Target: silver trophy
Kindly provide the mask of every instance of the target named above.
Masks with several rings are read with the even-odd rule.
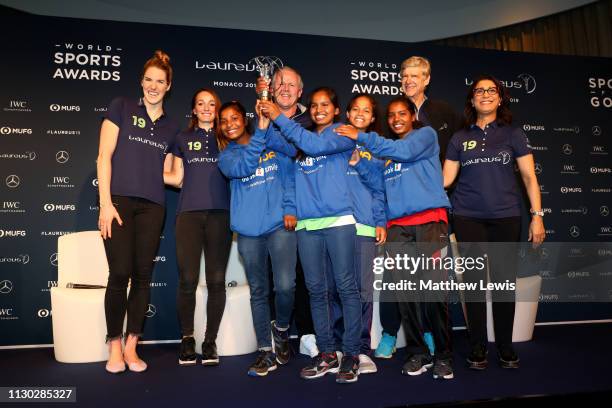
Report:
[[[256,67],[261,77],[263,77],[269,85],[272,79],[273,75],[275,71],[283,68],[283,62],[278,57],[272,56],[258,56],[253,58],[249,62],[249,64],[254,64]],[[269,87],[266,87],[265,89],[258,93],[258,99],[268,101],[272,100],[270,92]]]

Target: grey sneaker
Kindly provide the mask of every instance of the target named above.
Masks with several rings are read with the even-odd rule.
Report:
[[[366,354],[359,354],[359,374],[377,373],[377,367],[373,360]]]
[[[419,375],[423,373],[433,366],[433,361],[431,355],[427,354],[416,354],[411,356],[410,356],[403,366],[402,369],[402,374],[407,375],[414,376]]]
[[[433,379],[452,379],[454,378],[452,365],[452,361],[449,359],[436,359],[433,369]]]

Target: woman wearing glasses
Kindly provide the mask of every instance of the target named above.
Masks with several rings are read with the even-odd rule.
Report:
[[[458,181],[451,198],[454,215],[454,231],[459,242],[519,242],[521,227],[520,209],[521,197],[514,170],[516,162],[530,202],[532,218],[529,228],[529,239],[536,245],[541,243],[545,237],[540,191],[535,172],[533,155],[526,136],[521,129],[511,126],[512,114],[509,108],[509,95],[499,80],[489,75],[483,75],[474,81],[467,94],[464,113],[466,120],[464,128],[454,134],[449,144],[443,171],[445,188],[451,185],[459,174]],[[497,291],[492,292],[495,337],[500,365],[505,368],[518,368],[519,359],[512,346],[512,333],[515,307],[513,290],[508,293]],[[466,306],[471,352],[467,360],[471,369],[483,369],[487,367],[487,340],[485,292],[472,292]],[[488,256],[490,282],[516,282],[516,268],[504,257]],[[486,268],[465,272],[464,281],[478,281],[486,279]]]

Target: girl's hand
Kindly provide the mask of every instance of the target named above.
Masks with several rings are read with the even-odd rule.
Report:
[[[382,245],[386,242],[387,234],[386,228],[378,226],[375,228],[376,232],[376,245]]]
[[[354,166],[359,162],[360,158],[359,150],[357,149],[355,149],[352,153],[351,157],[349,160],[349,165]]]
[[[291,231],[295,230],[297,223],[297,218],[293,215],[284,215],[284,224],[285,228],[287,231]]]
[[[340,135],[343,136],[347,137],[353,140],[357,140],[358,135],[359,131],[354,127],[351,125],[343,125],[334,129],[335,132]]]
[[[261,107],[261,101],[257,100],[255,109],[258,116],[258,128],[262,130],[268,128],[270,121],[270,119],[263,114]]]
[[[100,205],[98,225],[101,235],[103,239],[111,238],[112,223],[116,219],[119,226],[124,225],[114,205],[110,204],[111,205]]]

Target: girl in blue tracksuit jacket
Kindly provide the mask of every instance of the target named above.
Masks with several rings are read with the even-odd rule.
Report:
[[[376,156],[387,159],[383,172],[387,202],[386,207],[388,223],[387,251],[393,259],[397,255],[415,257],[424,252],[424,256],[435,258],[440,250],[448,244],[446,210],[451,206],[444,190],[436,132],[430,127],[424,127],[416,120],[416,107],[409,99],[401,97],[393,100],[388,107],[387,116],[397,118],[389,122],[395,125],[410,124],[397,141],[386,139],[373,132],[362,133],[352,126],[343,126],[336,129],[336,133],[358,141]],[[419,375],[434,365],[434,378],[453,379],[449,313],[447,303],[441,294],[423,293],[429,297],[421,305],[431,327],[436,351],[434,364],[424,338],[418,302],[410,293],[397,291],[396,296],[406,335],[408,358],[401,371],[408,375]],[[391,272],[396,282],[404,279],[445,280],[444,270],[420,270],[413,276],[396,269]],[[366,177],[379,176],[375,171],[369,171]]]
[[[348,162],[355,147],[354,141],[338,136],[333,130],[340,125],[333,123],[340,111],[336,95],[332,89],[326,87],[313,90],[310,101],[310,113],[315,128],[311,132],[285,117],[273,103],[261,101],[262,112],[273,120],[285,138],[302,151],[295,164],[297,216],[299,220],[297,228],[298,248],[311,301],[311,308],[318,348],[321,352],[311,363],[301,371],[301,376],[306,379],[318,378],[328,373],[337,373],[336,381],[340,383],[356,382],[358,374],[361,322],[361,308],[359,292],[354,274],[355,238],[355,221],[353,205],[347,180]],[[329,302],[326,274],[332,276],[341,300],[345,327],[342,344],[343,357],[339,365],[329,314]],[[331,270],[325,270],[328,257],[331,263]]]
[[[277,363],[286,364],[289,357],[288,332],[294,300],[296,255],[296,238],[294,230],[296,223],[294,169],[293,160],[281,152],[266,148],[267,131],[269,120],[259,113],[258,127],[251,138],[246,128],[246,112],[239,102],[229,102],[222,106],[219,113],[221,131],[229,143],[219,156],[219,168],[230,180],[231,197],[230,206],[230,228],[238,234],[238,250],[243,260],[250,290],[252,315],[258,344],[259,354],[247,373],[252,376],[263,376],[277,368]],[[276,321],[270,324],[268,255],[271,260],[274,284]],[[271,330],[274,334],[276,354],[272,352]]]
[[[386,238],[386,223],[384,185],[382,174],[382,168],[384,163],[361,145],[357,144],[352,156],[359,155],[360,159],[354,166],[349,166],[348,177],[349,193],[353,202],[354,216],[356,220],[355,273],[356,282],[361,294],[361,307],[362,328],[360,340],[359,369],[360,374],[372,373],[377,371],[376,365],[370,357],[371,351],[371,339],[370,335],[373,314],[372,289],[374,277],[372,266],[376,252],[376,245],[382,245]],[[346,111],[348,122],[362,132],[379,130],[377,106],[376,100],[372,96],[365,94],[357,94],[349,101]],[[330,295],[335,340],[339,345],[343,332],[342,310],[338,295],[332,280],[329,285],[333,290]],[[378,178],[371,177],[375,183],[369,183],[360,176],[360,172],[367,172],[367,168],[374,166]]]

